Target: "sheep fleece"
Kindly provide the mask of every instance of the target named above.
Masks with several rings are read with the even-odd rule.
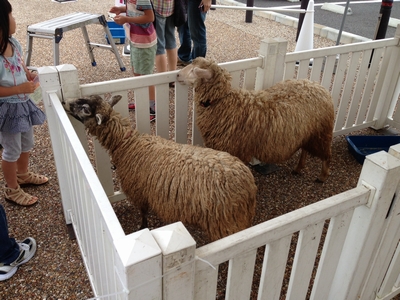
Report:
[[[212,241],[250,227],[255,214],[256,194],[256,187],[253,176],[248,167],[235,157],[227,153],[189,145],[178,144],[157,136],[141,134],[127,126],[128,120],[122,120],[119,114],[111,109],[111,117],[106,123],[88,129],[108,151],[116,168],[116,172],[121,184],[121,188],[134,204],[140,207],[147,204],[162,219],[167,222],[179,221],[197,225],[207,232]]]
[[[247,163],[254,157],[266,163],[280,163],[290,158],[298,149],[303,148],[312,154],[324,160],[330,161],[333,130],[334,112],[332,99],[328,91],[322,86],[317,83],[306,80],[287,80],[261,91],[250,91],[243,89],[231,89],[230,81],[231,77],[228,72],[214,64],[206,66],[213,69],[213,77],[208,82],[200,81],[195,85],[195,98],[197,117],[196,123],[201,133],[206,146],[215,149],[228,152]]]

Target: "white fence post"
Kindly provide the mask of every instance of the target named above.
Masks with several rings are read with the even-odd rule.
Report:
[[[328,299],[332,300],[343,299],[358,299],[362,284],[365,280],[365,275],[372,262],[374,253],[377,251],[376,246],[380,241],[384,225],[384,223],[400,178],[400,160],[382,151],[366,157],[359,179],[358,186],[365,186],[372,189],[371,197],[368,203],[355,209],[349,230],[344,244],[343,249],[332,284],[331,290]]]
[[[56,67],[42,67],[38,69],[39,79],[42,91],[43,103],[45,108],[49,131],[52,142],[53,153],[62,153],[59,131],[55,125],[59,123],[53,110],[48,108],[51,106],[49,93],[56,93],[61,100],[61,88],[58,71]],[[60,180],[67,177],[66,167],[63,161],[58,160],[56,155],[55,157],[55,162],[61,195],[63,205],[64,215],[67,224],[71,224],[71,219],[68,212],[71,208],[71,203],[67,202],[71,198],[70,194],[71,188],[66,180]]]
[[[265,38],[261,43],[259,54],[261,56],[264,58],[263,67],[257,69],[257,73],[255,85],[255,90],[260,90],[265,89],[269,87],[278,82],[282,81],[283,77],[285,56],[287,51],[287,41],[283,39],[279,38],[275,39]]]
[[[117,253],[116,257],[115,266],[117,274],[127,296],[121,299],[142,300],[161,299],[162,293],[162,261],[161,250],[148,229],[144,229],[133,233],[119,240],[114,241],[114,245]],[[118,299],[114,295],[111,299]]]
[[[195,253],[196,243],[184,226],[181,222],[178,222],[150,231],[160,247],[163,254],[163,300],[184,300],[193,299],[194,289]]]

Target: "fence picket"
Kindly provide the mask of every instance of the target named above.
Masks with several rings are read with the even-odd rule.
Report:
[[[353,213],[354,210],[349,210],[343,214],[333,217],[330,221],[328,231],[326,235],[321,255],[310,298],[312,300],[327,299],[331,286],[331,285],[344,243],[346,235],[348,231]]]
[[[301,230],[299,235],[293,264],[288,289],[286,299],[291,300],[302,299],[306,299],[307,291],[309,286],[317,252],[322,231],[324,225],[324,221],[317,224],[312,224]]]
[[[253,276],[257,249],[252,249],[252,250],[244,252],[229,261],[228,277],[227,282],[226,295],[225,300],[231,300],[250,299],[250,295],[252,286]]]
[[[272,242],[266,245],[262,270],[259,288],[258,293],[258,300],[276,300],[280,299],[282,284],[285,272],[287,259],[291,243],[292,235],[288,235],[274,242]]]

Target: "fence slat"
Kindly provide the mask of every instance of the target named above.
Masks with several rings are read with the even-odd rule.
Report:
[[[280,299],[282,284],[285,272],[288,254],[289,252],[292,235],[289,235],[274,242],[270,243],[266,245],[259,288],[258,295],[258,300],[276,300]]]
[[[257,254],[257,249],[252,249],[241,254],[230,260],[229,263],[228,275],[225,300],[244,299],[250,299],[250,297],[254,271],[256,254]]]
[[[305,299],[310,282],[312,272],[314,265],[324,223],[325,222],[320,222],[320,223],[307,226],[305,229],[300,230],[293,264],[286,299],[290,300]]]
[[[354,210],[350,210],[342,214],[332,218],[330,221],[328,230],[325,239],[323,248],[317,270],[310,299],[312,300],[327,299],[335,272],[345,240]]]

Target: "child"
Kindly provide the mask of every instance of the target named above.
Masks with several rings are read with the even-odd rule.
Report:
[[[129,29],[130,51],[130,57],[132,69],[135,76],[145,75],[153,73],[155,57],[157,46],[157,37],[153,22],[155,18],[150,0],[126,0],[126,6],[115,6],[110,9],[110,13],[115,13],[114,21],[120,25],[126,24]],[[150,119],[151,121],[155,120],[155,90],[154,86],[149,86],[150,110]],[[134,104],[130,104],[129,108],[134,109],[135,108]],[[126,16],[120,14],[126,12]]]
[[[14,275],[17,270],[19,266],[29,261],[33,257],[35,253],[37,248],[35,239],[28,237],[24,241],[20,242],[15,241],[15,239],[9,237],[8,227],[7,223],[6,214],[2,205],[0,205],[0,281],[6,280],[10,278]],[[2,2],[7,0],[0,0]]]
[[[45,115],[32,101],[28,96],[38,87],[33,81],[36,76],[28,71],[22,60],[22,48],[18,41],[12,37],[16,30],[16,23],[12,13],[12,7],[8,0],[0,0],[0,143],[3,147],[2,158],[2,169],[6,183],[5,192],[5,196],[6,200],[24,206],[29,206],[35,204],[39,199],[25,192],[19,186],[26,184],[40,185],[48,182],[48,178],[44,176],[33,173],[28,170],[30,151],[34,145],[33,126],[43,124],[45,120]]]

